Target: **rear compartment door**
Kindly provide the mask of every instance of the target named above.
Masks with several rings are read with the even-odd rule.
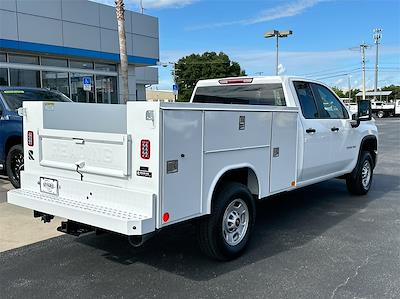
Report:
[[[45,129],[39,131],[39,144],[40,142],[39,162],[41,166],[68,170],[79,171],[83,173],[88,173],[114,177],[124,178],[130,175],[130,165],[131,139],[130,135],[124,134],[100,133],[75,131],[53,130]],[[76,165],[80,166],[78,170]]]
[[[202,160],[202,111],[174,110],[165,110],[163,113],[163,183],[162,216],[168,213],[169,219],[163,219],[163,225],[167,222],[170,224],[197,214],[201,212]]]

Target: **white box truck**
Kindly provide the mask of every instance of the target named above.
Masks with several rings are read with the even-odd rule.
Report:
[[[104,230],[127,235],[133,244],[139,245],[155,232],[171,225],[194,219],[197,224],[200,246],[209,256],[222,260],[229,260],[241,254],[248,243],[255,219],[256,211],[255,201],[265,199],[272,195],[338,177],[345,178],[350,193],[362,195],[368,193],[377,159],[377,129],[372,119],[369,102],[359,102],[358,116],[352,118],[343,104],[328,87],[318,82],[292,77],[242,77],[199,81],[192,96],[191,103],[130,102],[126,105],[105,105],[28,102],[20,112],[24,121],[24,137],[25,166],[21,174],[21,188],[8,192],[8,202],[34,210],[34,215],[47,222],[55,215],[68,219],[60,226],[59,231],[77,235],[90,230]]]

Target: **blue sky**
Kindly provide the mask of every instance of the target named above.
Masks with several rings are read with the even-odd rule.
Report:
[[[145,13],[159,18],[160,28],[160,58],[161,62],[176,61],[183,56],[193,53],[201,53],[205,51],[223,51],[243,67],[249,76],[262,71],[264,75],[273,75],[275,71],[275,44],[273,39],[263,39],[263,33],[269,29],[293,30],[293,35],[280,41],[280,59],[282,75],[306,75],[314,79],[318,79],[332,85],[347,89],[349,74],[352,87],[361,88],[361,56],[358,50],[349,50],[364,41],[372,46],[367,52],[367,88],[373,88],[374,77],[375,49],[372,36],[374,28],[383,28],[380,50],[380,61],[379,86],[391,84],[400,84],[400,1],[396,0],[292,0],[286,1],[268,0],[143,0]],[[160,68],[160,80],[159,89],[171,89],[172,83],[170,68]],[[138,11],[138,0],[125,0],[127,8]],[[113,2],[110,0],[97,0],[101,2]]]

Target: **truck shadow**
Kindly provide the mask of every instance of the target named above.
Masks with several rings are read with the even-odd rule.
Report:
[[[87,235],[76,239],[77,242],[100,249],[104,258],[127,266],[137,263],[143,263],[159,269],[197,281],[205,281],[268,258],[286,251],[300,247],[320,236],[326,231],[354,214],[361,212],[374,200],[378,200],[389,191],[399,190],[400,182],[400,177],[381,174],[376,174],[374,180],[371,192],[366,196],[360,197],[348,195],[344,181],[338,180],[332,180],[273,197],[259,204],[256,224],[250,245],[244,255],[238,259],[227,263],[218,262],[207,258],[201,253],[197,244],[194,226],[190,224],[173,227],[162,231],[140,248],[130,247],[125,237],[107,234],[101,236]]]

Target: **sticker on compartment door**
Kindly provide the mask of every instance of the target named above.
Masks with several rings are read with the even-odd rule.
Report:
[[[139,176],[150,178],[152,178],[152,172],[150,172],[148,167],[141,167],[139,168],[141,169],[136,171],[136,175]]]
[[[239,116],[239,130],[245,130],[245,116]]]

